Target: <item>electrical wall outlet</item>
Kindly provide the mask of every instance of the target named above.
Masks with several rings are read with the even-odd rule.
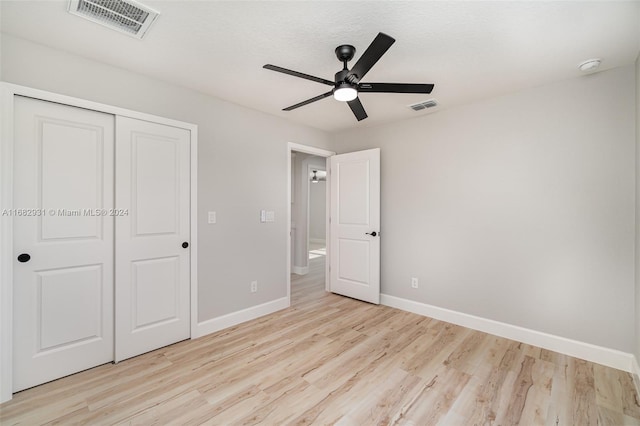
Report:
[[[252,281],[250,287],[252,293],[253,293],[257,292],[258,288],[257,289],[258,283],[257,281]]]
[[[411,280],[411,287],[415,289],[419,288],[418,287],[418,278],[416,277],[412,277]]]

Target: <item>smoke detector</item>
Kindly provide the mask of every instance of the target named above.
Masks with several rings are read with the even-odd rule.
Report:
[[[410,105],[408,107],[415,111],[418,111],[426,109],[435,107],[438,105],[436,100],[434,99],[430,99],[425,101],[418,103]]]
[[[69,0],[68,9],[70,13],[84,18],[107,27],[139,39],[142,39],[154,21],[156,20],[160,13],[133,0]]]
[[[586,72],[590,72],[594,71],[599,67],[601,63],[601,59],[596,58],[594,59],[590,59],[579,64],[578,67],[581,71]]]

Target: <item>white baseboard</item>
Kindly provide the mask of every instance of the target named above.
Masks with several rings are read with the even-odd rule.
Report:
[[[545,333],[493,320],[483,318],[439,307],[384,294],[381,294],[381,304],[388,306],[455,324],[532,345],[621,370],[632,373],[638,368],[635,358],[632,354],[566,338]]]
[[[196,329],[196,335],[191,337],[195,339],[238,324],[278,311],[289,307],[289,299],[285,297],[235,312],[198,323]]]
[[[310,237],[309,242],[312,243],[321,244],[325,244],[325,239],[311,238]]]
[[[303,266],[292,266],[292,273],[299,275],[306,275],[309,271],[309,267],[307,266],[301,267]]]

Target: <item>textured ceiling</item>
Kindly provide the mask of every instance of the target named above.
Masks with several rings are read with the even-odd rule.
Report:
[[[42,1],[0,1],[3,32],[187,87],[249,107],[328,131],[371,125],[421,116],[433,111],[412,112],[406,105],[432,98],[438,99],[440,109],[580,75],[576,64],[593,57],[603,58],[601,70],[634,63],[640,49],[640,2],[568,2],[482,2],[354,2],[300,1],[296,2],[142,1],[162,13],[142,42],[67,13],[67,1]],[[327,91],[327,86],[262,69],[262,65],[269,63],[332,80],[334,75],[341,67],[334,54],[335,46],[352,43],[357,50],[352,66],[379,31],[384,32],[398,40],[362,81],[388,82],[436,83],[432,95],[400,94],[360,94],[361,100],[370,117],[358,124],[346,104],[328,98],[290,112],[280,111],[285,107]]]

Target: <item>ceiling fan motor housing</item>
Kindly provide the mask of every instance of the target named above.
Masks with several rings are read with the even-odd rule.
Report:
[[[339,61],[343,62],[347,62],[351,60],[354,56],[356,50],[354,46],[350,45],[340,45],[335,49],[335,53]]]
[[[349,70],[345,69],[340,71],[335,74],[335,83],[337,88],[341,83],[346,83],[355,88],[357,82],[353,82],[349,81]]]

